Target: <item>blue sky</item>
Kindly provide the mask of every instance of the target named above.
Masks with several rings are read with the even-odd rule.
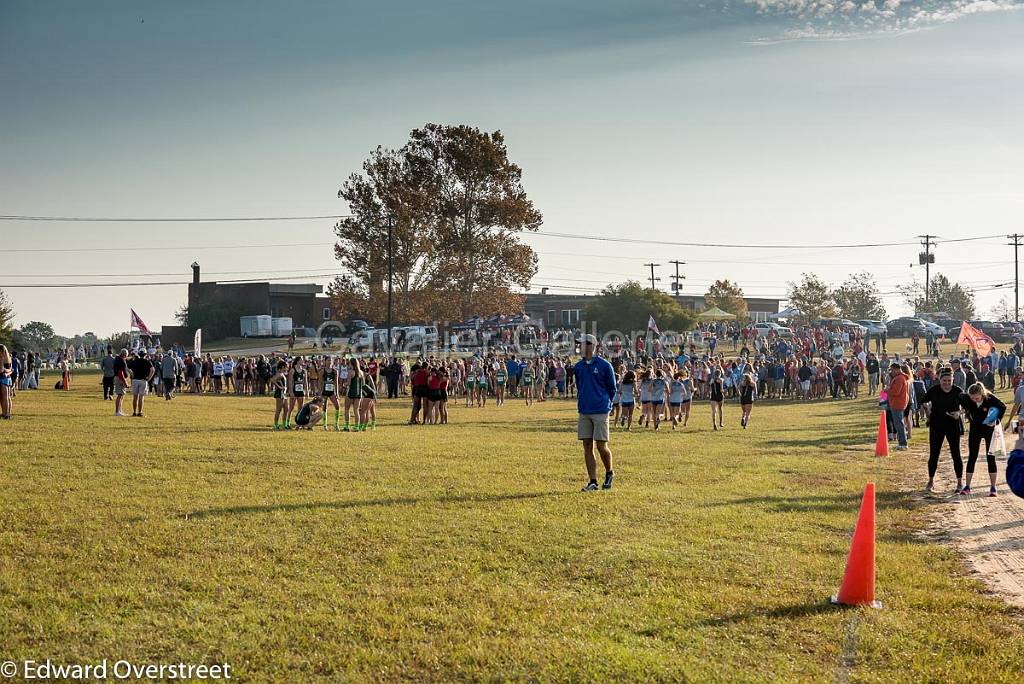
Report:
[[[104,216],[211,216],[345,213],[336,189],[376,145],[400,146],[414,127],[433,120],[502,130],[549,231],[671,240],[709,240],[750,247],[734,250],[614,245],[539,236],[528,238],[542,256],[536,284],[565,290],[644,276],[643,262],[684,259],[688,291],[703,292],[714,277],[733,277],[751,294],[778,295],[802,271],[814,271],[833,283],[862,268],[876,273],[884,292],[917,275],[915,246],[855,251],[814,250],[814,244],[903,240],[929,231],[944,238],[1001,234],[1024,230],[1024,87],[1024,12],[1020,0],[924,0],[886,1],[768,0],[483,3],[457,2],[0,3],[0,78],[5,96],[0,112],[0,198],[5,214]],[[159,246],[151,252],[12,252],[0,283],[139,281],[105,274],[181,273],[149,280],[188,280],[188,264],[198,259],[206,272],[328,270],[335,266],[330,247],[250,249],[247,244],[332,242],[331,222],[283,224],[101,224],[1,223],[6,249]],[[21,322],[45,319],[63,333],[124,330],[130,305],[151,325],[169,324],[185,297],[185,286],[95,289],[6,289]],[[980,288],[1012,279],[1012,250],[995,241],[938,247],[938,270]],[[771,254],[754,247],[774,240],[810,248]],[[977,295],[983,312],[1003,294],[992,290]],[[889,297],[890,314],[904,313],[898,297]]]

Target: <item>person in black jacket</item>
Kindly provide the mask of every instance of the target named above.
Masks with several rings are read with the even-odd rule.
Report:
[[[996,459],[990,448],[995,426],[1000,423],[1006,411],[1006,404],[985,388],[979,381],[969,387],[967,393],[961,396],[961,405],[970,419],[970,429],[968,439],[969,453],[966,471],[966,485],[960,493],[967,495],[971,494],[971,483],[982,440],[985,440],[988,469],[990,480],[990,497],[996,496]],[[997,415],[992,421],[988,417],[991,408],[997,409]]]
[[[929,438],[930,452],[928,464],[928,473],[929,477],[926,490],[930,492],[934,487],[934,478],[943,441],[948,442],[955,473],[958,481],[955,493],[960,493],[963,483],[963,466],[960,450],[960,437],[962,433],[962,408],[959,400],[964,391],[953,383],[953,371],[949,368],[943,368],[940,372],[940,382],[927,391],[924,397],[924,403],[929,406]]]

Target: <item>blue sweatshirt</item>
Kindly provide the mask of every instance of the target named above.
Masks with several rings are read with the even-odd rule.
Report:
[[[1006,480],[1011,490],[1019,497],[1024,498],[1024,451],[1015,449],[1010,453],[1006,469]]]
[[[608,361],[600,357],[595,356],[589,362],[585,359],[581,359],[574,367],[577,388],[578,404],[578,413],[583,414],[607,414],[611,411],[613,398],[616,391],[616,380],[612,366]]]

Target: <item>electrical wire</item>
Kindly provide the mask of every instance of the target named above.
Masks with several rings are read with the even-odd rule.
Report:
[[[82,288],[105,287],[119,287],[134,286],[138,287],[153,286],[178,286],[191,284],[192,280],[184,280],[180,281],[148,282],[147,281],[107,283],[62,283],[0,284],[0,288],[6,289],[13,288]],[[321,279],[345,275],[345,273],[336,272],[320,274],[308,274],[275,278],[275,280],[306,280],[312,278],[317,278]],[[261,283],[266,280],[251,279],[225,280],[216,281],[216,284]]]
[[[271,221],[299,221],[350,218],[351,215],[286,216],[228,217],[88,217],[66,216],[18,215],[0,215],[0,221],[36,221],[59,222],[86,222],[105,223],[114,222],[137,223],[179,223],[202,222],[248,222]]]

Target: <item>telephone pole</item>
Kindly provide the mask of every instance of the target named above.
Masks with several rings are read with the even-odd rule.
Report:
[[[1019,308],[1019,260],[1018,256],[1019,248],[1022,244],[1021,240],[1024,239],[1024,236],[1017,234],[1006,236],[1013,241],[1009,244],[1014,247],[1015,275],[1015,310],[1014,321],[1018,323],[1020,319]]]
[[[919,238],[923,238],[921,244],[926,250],[919,254],[919,261],[920,265],[924,265],[926,270],[925,296],[924,301],[925,310],[927,311],[930,298],[930,265],[935,262],[935,256],[931,252],[931,248],[938,245],[935,241],[936,235],[918,235]]]
[[[651,280],[651,289],[655,291],[656,287],[655,282],[661,280],[660,278],[656,278],[654,269],[661,266],[661,264],[654,263],[644,264],[645,267],[649,267],[651,271],[650,282]]]
[[[677,260],[673,260],[668,263],[675,265],[675,275],[670,277],[673,281],[672,286],[673,295],[678,296],[681,290],[681,280],[686,278],[682,275],[680,275],[679,268],[687,263]]]

